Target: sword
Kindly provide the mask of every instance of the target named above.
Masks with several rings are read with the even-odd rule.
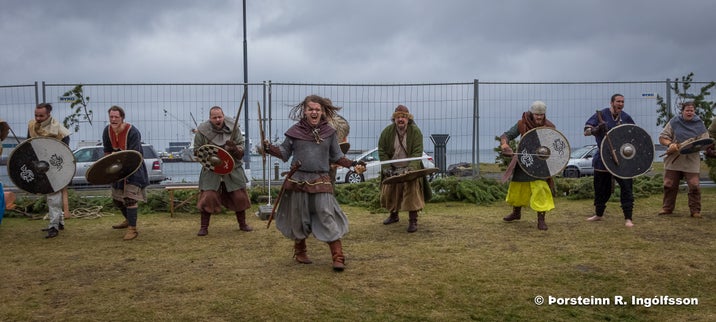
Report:
[[[236,133],[237,128],[238,126],[238,122],[241,112],[244,102],[246,98],[247,93],[245,91],[240,102],[239,106],[235,120],[232,130],[231,134],[231,138],[233,138]]]
[[[380,165],[385,164],[390,164],[395,163],[412,161],[425,159],[429,159],[431,157],[427,156],[422,156],[424,157],[416,157],[400,159],[388,160],[384,161],[380,161],[376,164]]]
[[[13,136],[19,145],[21,143],[17,136],[12,128],[8,124],[8,127]]]
[[[195,128],[198,128],[198,124],[194,116],[193,115],[191,111],[190,113],[190,117],[191,117],[194,124],[195,124]]]
[[[269,228],[274,216],[275,212],[284,192],[287,185],[293,174],[300,168],[301,164],[301,160],[295,160],[291,166],[290,170],[286,176],[279,192],[276,199],[267,223],[267,229]]]

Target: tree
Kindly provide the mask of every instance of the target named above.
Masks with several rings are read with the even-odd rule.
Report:
[[[72,90],[68,91],[63,94],[64,97],[71,96],[75,98],[71,103],[70,108],[73,109],[73,113],[67,116],[63,121],[64,126],[67,128],[73,128],[74,132],[78,132],[81,121],[86,120],[92,126],[92,110],[88,109],[87,106],[90,100],[89,96],[84,97],[82,86],[81,84],[75,86]]]
[[[688,92],[692,85],[694,73],[692,72],[686,76],[682,76],[680,81],[678,77],[669,87],[677,97],[675,109],[670,108],[669,102],[666,102],[662,96],[657,94],[657,104],[660,108],[657,108],[657,125],[666,125],[674,114],[678,114],[679,105],[684,102],[690,100],[694,101],[696,109],[696,114],[704,121],[706,126],[709,126],[714,115],[713,111],[716,107],[716,103],[710,101],[706,101],[705,97],[712,94],[708,91],[716,85],[713,81],[701,88],[699,94],[692,94]]]
[[[686,76],[682,76],[674,81],[673,85],[669,85],[670,90],[676,95],[676,108],[672,111],[669,102],[666,102],[662,96],[657,95],[657,125],[665,126],[673,116],[674,114],[678,114],[679,108],[682,103],[686,101],[694,101],[696,113],[708,129],[714,116],[714,109],[716,109],[716,103],[710,101],[706,101],[705,97],[711,94],[710,91],[716,84],[713,80],[701,88],[698,94],[689,93],[693,80],[694,73],[692,72]],[[706,163],[709,167],[709,177],[716,182],[716,159],[707,158]]]
[[[502,152],[501,146],[501,136],[495,136],[495,140],[498,142],[498,146],[492,149],[497,153],[495,160],[495,163],[498,164],[501,169],[506,169],[509,165],[513,156],[506,156],[500,153]],[[508,145],[512,148],[513,151],[517,151],[519,141],[514,139],[508,141]]]

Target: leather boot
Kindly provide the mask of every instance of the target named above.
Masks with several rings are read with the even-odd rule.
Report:
[[[137,226],[129,226],[128,225],[127,230],[123,238],[123,240],[125,240],[126,241],[135,239],[138,235],[138,233],[136,227]]]
[[[122,223],[118,224],[112,226],[113,229],[124,229],[128,227],[129,225],[127,220],[125,219]]]
[[[236,212],[237,223],[238,222],[239,223],[239,227],[241,231],[245,231],[248,232],[253,230],[253,228],[247,224],[246,223],[246,216],[245,211],[240,211],[242,212]]]
[[[208,227],[210,222],[211,214],[207,212],[202,211],[201,214],[200,225],[200,229],[197,234],[197,236],[204,236],[208,235]]]
[[[294,246],[294,257],[297,262],[304,264],[311,264],[312,260],[307,256],[307,251],[305,238],[300,240],[296,240]]]
[[[407,230],[408,233],[412,233],[418,230],[417,223],[418,215],[417,211],[413,211],[409,212],[409,224]]]
[[[547,230],[548,228],[545,221],[545,212],[538,212],[537,215],[538,217],[538,221],[537,226],[539,230]]]
[[[398,212],[391,212],[389,217],[383,221],[383,224],[386,225],[399,222],[399,216]]]
[[[343,271],[345,268],[345,263],[344,265],[345,259],[342,250],[342,244],[340,238],[338,240],[328,243],[332,254],[333,266],[333,270],[339,272]]]
[[[504,221],[508,222],[521,219],[521,207],[513,207],[513,212],[508,215],[504,217],[503,218]]]
[[[50,228],[44,231],[47,231],[47,236],[46,234],[45,238],[53,238],[58,236],[59,232],[58,230],[53,227]]]

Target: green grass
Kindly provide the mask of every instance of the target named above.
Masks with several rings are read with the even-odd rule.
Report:
[[[45,240],[41,231],[46,221],[6,217],[0,226],[2,268],[0,320],[145,321],[299,320],[310,321],[389,321],[412,320],[441,321],[473,320],[552,321],[712,321],[716,319],[716,241],[716,189],[706,187],[703,191],[703,219],[689,218],[683,191],[679,196],[676,214],[669,217],[656,216],[662,196],[638,199],[634,217],[635,227],[626,229],[617,203],[609,203],[604,222],[590,223],[583,220],[592,213],[592,200],[571,201],[558,197],[556,209],[547,215],[548,231],[537,231],[534,211],[526,210],[519,222],[505,223],[500,219],[511,210],[503,201],[487,207],[456,202],[429,204],[420,218],[418,233],[406,234],[407,214],[401,212],[401,222],[387,227],[381,224],[386,214],[374,214],[360,207],[343,207],[351,221],[350,232],[343,240],[348,269],[341,273],[332,272],[329,246],[310,237],[307,250],[314,263],[306,266],[292,261],[292,243],[253,215],[248,220],[255,230],[249,233],[240,232],[232,214],[213,216],[208,237],[197,237],[199,215],[181,213],[170,219],[168,213],[140,213],[138,240],[122,242],[123,231],[113,230],[109,226],[122,220],[113,210],[98,219],[68,219],[66,229],[55,239]],[[535,296],[556,297],[651,297],[660,296],[699,298],[697,306],[577,305],[534,305]]]

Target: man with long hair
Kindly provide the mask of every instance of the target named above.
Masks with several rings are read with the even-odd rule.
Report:
[[[297,122],[285,132],[285,140],[279,145],[272,145],[268,140],[263,142],[263,147],[266,152],[286,162],[291,158],[297,169],[291,176],[287,176],[283,187],[284,191],[275,214],[276,226],[281,233],[294,241],[294,257],[297,262],[305,264],[313,263],[307,255],[306,238],[312,233],[318,240],[328,243],[332,256],[332,266],[335,271],[343,271],[345,267],[345,259],[342,249],[341,239],[348,231],[348,220],[333,194],[333,185],[329,174],[330,164],[334,163],[344,167],[354,167],[358,173],[365,171],[365,166],[354,161],[347,159],[340,149],[335,129],[329,125],[328,120],[336,116],[336,111],[341,108],[334,106],[330,100],[316,95],[310,95],[290,110],[289,117]]]

